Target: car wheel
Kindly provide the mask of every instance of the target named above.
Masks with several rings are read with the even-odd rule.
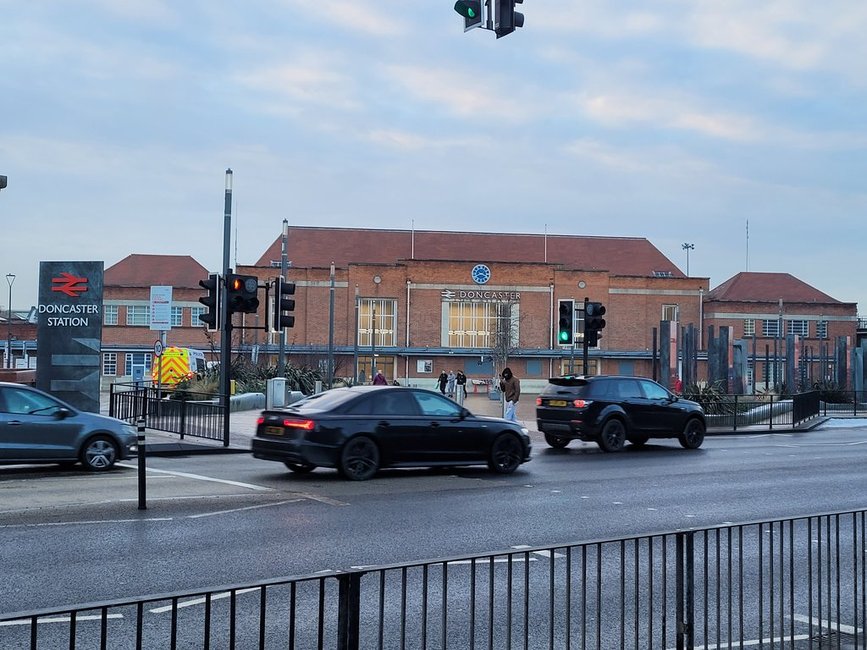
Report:
[[[705,434],[705,426],[698,418],[690,418],[687,422],[682,433],[679,436],[679,441],[682,447],[689,449],[697,449],[702,445]]]
[[[488,464],[491,471],[500,474],[511,474],[518,468],[523,459],[523,446],[520,441],[515,435],[508,433],[504,433],[497,437],[492,444]]]
[[[105,436],[95,436],[87,441],[81,451],[80,458],[81,462],[85,468],[90,471],[104,471],[110,469],[116,461],[118,456],[117,448],[114,442],[109,438]]]
[[[622,421],[613,417],[605,423],[600,434],[598,445],[604,452],[614,452],[619,451],[624,447],[626,439],[626,430]]]
[[[315,465],[306,463],[299,463],[295,462],[285,461],[284,464],[288,469],[294,473],[301,474],[306,474],[312,472],[316,467]]]
[[[645,435],[640,435],[629,438],[630,444],[636,447],[641,447],[645,446],[649,439],[649,437]]]
[[[553,448],[560,449],[564,448],[570,443],[570,439],[553,434],[545,433],[544,436],[546,443]]]
[[[359,436],[349,440],[342,449],[338,468],[341,475],[350,480],[362,481],[373,477],[379,469],[380,456],[376,443],[366,436]]]

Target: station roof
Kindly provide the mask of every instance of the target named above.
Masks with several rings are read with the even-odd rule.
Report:
[[[165,285],[181,288],[199,288],[199,281],[207,278],[209,271],[192,257],[187,255],[163,255],[131,254],[105,270],[104,279],[105,286],[126,287],[145,287]]]
[[[706,301],[739,302],[755,302],[776,303],[781,299],[786,303],[806,303],[845,304],[788,273],[741,272],[711,290],[706,296]]]

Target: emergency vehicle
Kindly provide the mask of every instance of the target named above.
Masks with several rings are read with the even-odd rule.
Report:
[[[160,358],[154,360],[152,367],[152,382],[164,385],[174,385],[181,381],[189,379],[205,369],[205,357],[203,352],[194,349],[170,346],[165,349]],[[163,375],[160,377],[160,370]]]

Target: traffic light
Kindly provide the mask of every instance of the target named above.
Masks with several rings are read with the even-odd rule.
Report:
[[[285,298],[295,294],[295,284],[278,277],[274,283],[274,300],[271,329],[275,332],[281,332],[285,328],[289,328],[294,327],[295,318],[291,313],[295,308],[295,299]]]
[[[559,300],[559,316],[557,340],[559,345],[572,345],[574,342],[574,299]]]
[[[517,28],[523,27],[524,23],[524,18],[523,14],[515,10],[515,5],[523,2],[523,0],[495,0],[496,4],[496,9],[495,32],[498,39],[509,34]]]
[[[7,176],[3,175],[0,175],[0,189],[3,189],[7,187]]]
[[[254,276],[234,274],[227,275],[227,304],[228,314],[239,313],[256,313],[259,307],[258,292],[258,278]]]
[[[596,346],[602,329],[606,326],[606,321],[602,317],[606,312],[605,306],[599,302],[587,302],[585,305],[585,339],[588,346]]]
[[[482,26],[482,8],[480,0],[457,0],[454,6],[455,11],[464,18],[465,32]]]
[[[198,315],[199,320],[206,324],[208,332],[220,331],[220,308],[221,304],[220,275],[216,273],[209,274],[208,280],[199,280],[199,285],[208,291],[207,296],[199,298],[198,301],[207,307],[207,312]]]

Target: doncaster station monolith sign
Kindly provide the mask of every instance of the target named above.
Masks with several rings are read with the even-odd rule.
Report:
[[[96,413],[100,410],[100,392],[101,342],[103,311],[104,263],[75,261],[59,262],[40,262],[39,296],[37,334],[38,340],[37,387],[48,392],[80,409]]]

